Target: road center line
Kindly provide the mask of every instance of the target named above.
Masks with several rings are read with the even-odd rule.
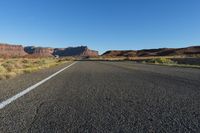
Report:
[[[68,68],[72,66],[78,62],[75,62],[71,64],[64,68],[60,70],[48,77],[37,83],[22,91],[8,99],[0,103],[0,109],[2,109],[8,105],[9,104],[13,102],[19,98],[26,94],[34,89],[47,81],[63,71]]]

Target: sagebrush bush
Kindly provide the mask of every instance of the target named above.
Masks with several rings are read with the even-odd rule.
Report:
[[[27,59],[23,59],[22,62],[23,63],[29,63],[31,61]]]
[[[0,65],[0,73],[3,73],[7,72],[7,71],[4,66]]]
[[[34,67],[32,68],[28,68],[23,70],[24,73],[31,73],[36,71],[40,69],[38,68]]]
[[[17,74],[14,72],[10,72],[5,75],[7,79],[15,77]]]
[[[149,63],[162,64],[176,64],[176,62],[170,59],[166,58],[154,58],[156,59],[152,59],[148,61]]]
[[[18,62],[17,62],[13,65],[15,65],[15,68],[20,68],[18,69],[22,68],[23,68],[23,67],[22,63]]]
[[[7,69],[7,71],[11,72],[14,68],[15,70],[15,66],[13,62],[6,62],[1,65],[6,69]]]

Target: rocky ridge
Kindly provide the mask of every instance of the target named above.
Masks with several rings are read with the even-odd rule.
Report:
[[[192,47],[180,48],[166,48],[152,49],[136,50],[113,50],[107,51],[101,56],[114,57],[143,57],[160,56],[171,56],[184,55],[188,56],[186,55],[195,55],[200,54],[200,46],[190,46]]]
[[[24,47],[21,45],[16,45],[4,44],[0,43],[0,56],[12,57],[15,56],[36,56],[43,57],[57,56],[61,57],[68,56],[76,56],[87,57],[91,57],[98,56],[98,51],[91,50],[86,46],[75,47],[61,48],[50,48],[38,47],[30,46]]]

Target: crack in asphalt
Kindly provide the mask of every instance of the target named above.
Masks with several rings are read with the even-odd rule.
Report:
[[[36,120],[39,113],[39,111],[44,104],[48,102],[49,101],[45,101],[45,102],[40,103],[38,107],[36,107],[36,108],[33,119],[31,121],[29,126],[27,128],[26,126],[24,130],[27,130],[27,133],[29,132],[32,126]]]

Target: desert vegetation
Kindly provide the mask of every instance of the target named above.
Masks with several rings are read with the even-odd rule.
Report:
[[[178,58],[172,59],[174,58],[168,58],[162,57],[160,58],[155,58],[147,60],[143,60],[142,63],[154,64],[163,65],[173,66],[182,67],[198,68],[200,68],[200,64],[198,59],[196,63],[193,58],[187,61],[187,58]],[[182,62],[184,61],[184,63],[180,63]],[[181,60],[181,61],[178,60],[182,59]],[[191,62],[192,60],[192,64]]]
[[[199,55],[197,55],[188,57],[182,56],[159,56],[143,57],[122,57],[124,56],[118,57],[114,57],[110,56],[102,57],[104,56],[93,58],[89,58],[89,60],[94,60],[99,61],[97,60],[106,61],[131,61],[139,63],[152,64],[163,65],[174,66],[183,67],[200,68],[200,60]]]
[[[25,73],[29,73],[37,71],[43,69],[58,65],[66,62],[71,60],[72,59],[64,58],[60,59],[52,58],[12,58],[4,59],[6,58],[1,58],[0,61],[0,80],[7,79],[14,77],[17,75]]]
[[[165,58],[161,57],[163,58],[157,58],[151,59],[145,62],[156,64],[177,64],[177,62],[173,61],[174,60],[167,58]]]

